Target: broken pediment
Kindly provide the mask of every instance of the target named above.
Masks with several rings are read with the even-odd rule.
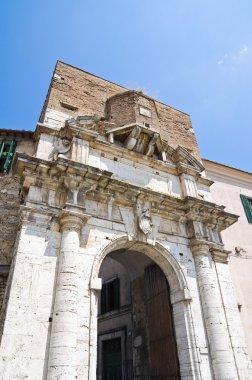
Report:
[[[175,149],[174,149],[170,146],[168,146],[166,152],[167,157],[171,158],[172,160],[176,165],[180,173],[186,173],[191,174],[193,175],[197,173],[198,174],[205,170],[204,166],[202,165],[200,161],[193,156],[186,148],[179,146]]]
[[[138,124],[131,124],[120,127],[112,129],[106,132],[107,137],[109,142],[121,147],[125,148],[131,151],[145,155],[146,157],[150,157],[166,161],[166,156],[162,141],[159,133],[153,130]]]
[[[88,133],[88,131],[97,135],[97,133],[103,134],[106,129],[114,127],[114,124],[105,121],[104,118],[99,117],[96,115],[85,115],[81,116],[77,116],[76,118],[73,118],[66,120],[65,124],[66,128],[67,128],[71,129],[72,133],[79,133],[79,136],[80,135],[86,132]]]

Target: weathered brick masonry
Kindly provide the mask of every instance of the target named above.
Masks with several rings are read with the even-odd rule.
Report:
[[[128,89],[93,75],[80,69],[59,61],[56,64],[54,75],[52,79],[45,104],[39,121],[43,122],[46,108],[50,108],[56,110],[67,113],[73,116],[82,115],[96,115],[99,117],[105,117],[105,107],[107,99],[114,95],[122,93],[128,90]],[[155,129],[160,132],[162,139],[168,141],[169,145],[175,148],[179,145],[189,149],[196,157],[200,158],[200,156],[195,135],[193,131],[189,115],[166,105],[153,99],[152,101],[158,115],[158,123],[155,123]],[[125,115],[125,122],[128,115],[126,111],[127,105],[125,102],[121,108],[122,101],[118,97],[118,113]],[[133,96],[138,96],[136,91]]]

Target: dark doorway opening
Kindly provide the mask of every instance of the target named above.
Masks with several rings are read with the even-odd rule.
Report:
[[[122,380],[122,355],[121,342],[121,338],[116,338],[114,339],[104,340],[102,343],[102,374],[103,380]]]
[[[101,267],[99,276],[103,278],[103,287],[99,299],[98,334],[98,357],[97,380],[180,380],[179,366],[173,321],[172,306],[170,300],[170,291],[168,282],[162,270],[147,256],[138,252],[120,251],[109,254],[104,260]],[[104,307],[106,300],[115,299],[112,306],[107,308]]]

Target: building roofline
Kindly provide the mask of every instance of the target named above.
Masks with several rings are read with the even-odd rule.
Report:
[[[119,87],[126,90],[126,91],[130,91],[141,92],[137,90],[131,90],[128,88],[112,81],[99,76],[89,72],[76,66],[72,65],[60,60],[58,60],[56,61],[55,70],[56,68],[58,63],[60,63],[73,68],[80,71],[97,78],[110,83]],[[187,116],[189,117],[191,116],[187,113],[176,108],[166,104],[166,103],[160,101],[153,98],[148,95],[142,94],[155,102],[156,102],[170,108]]]
[[[33,136],[34,132],[35,131],[29,130],[23,130],[13,129],[9,129],[1,128],[0,130],[0,134],[8,133],[11,134],[25,134],[29,135],[32,134]]]
[[[252,176],[252,172],[247,171],[234,167],[221,163],[211,160],[204,158],[202,158],[202,161],[205,162],[219,166],[225,167],[225,168],[229,169],[245,174]]]

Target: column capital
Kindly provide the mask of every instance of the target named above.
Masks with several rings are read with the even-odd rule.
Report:
[[[229,260],[229,255],[233,252],[224,249],[220,247],[213,247],[209,249],[212,255],[213,260],[216,262],[224,263],[227,264]]]
[[[59,221],[62,233],[64,231],[75,231],[79,233],[84,224],[86,223],[90,216],[90,215],[73,211],[66,210],[62,210]]]
[[[190,246],[193,256],[202,255],[210,255],[210,245],[207,241],[203,240],[196,239],[192,239],[190,243]]]

